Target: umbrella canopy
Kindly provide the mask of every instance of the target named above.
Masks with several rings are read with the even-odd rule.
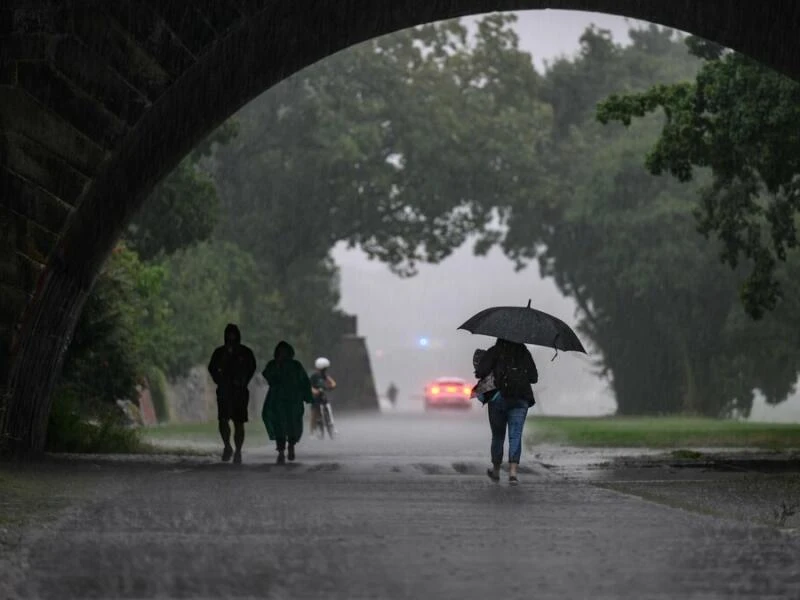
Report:
[[[566,323],[547,313],[531,308],[529,299],[527,307],[495,307],[486,309],[473,316],[459,327],[472,333],[490,336],[514,342],[542,346],[564,351],[586,352],[576,334]]]

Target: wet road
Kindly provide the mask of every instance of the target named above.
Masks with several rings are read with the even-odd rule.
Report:
[[[245,464],[238,467],[208,459],[172,459],[152,462],[96,463],[92,467],[107,473],[109,484],[95,501],[71,511],[52,527],[26,542],[26,565],[15,588],[19,596],[49,598],[243,598],[301,599],[426,598],[456,599],[569,598],[800,598],[800,539],[796,533],[693,514],[558,476],[529,457],[517,488],[492,483],[485,475],[488,429],[479,411],[469,415],[401,415],[339,421],[340,437],[334,441],[305,440],[298,448],[297,464],[273,466],[275,452],[265,446],[259,425],[251,422]]]

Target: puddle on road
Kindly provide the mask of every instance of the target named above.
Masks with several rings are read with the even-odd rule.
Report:
[[[307,468],[307,472],[332,472],[340,470],[341,466],[339,463],[321,463],[314,465]]]
[[[410,465],[414,468],[421,471],[427,475],[439,475],[444,474],[449,470],[444,466],[439,464],[431,463],[417,463]]]
[[[685,451],[634,449],[584,449],[566,448],[563,452],[556,448],[549,448],[534,455],[550,472],[570,480],[581,480],[589,482],[602,482],[648,480],[678,481],[732,478],[748,474],[787,474],[800,473],[800,455],[753,450],[743,450],[709,449],[693,451],[691,458],[684,458]]]

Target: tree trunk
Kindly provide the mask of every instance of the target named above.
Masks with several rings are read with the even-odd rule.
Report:
[[[51,266],[44,275],[39,289],[29,308],[19,338],[19,346],[13,352],[0,431],[0,450],[5,456],[18,457],[41,453],[44,449],[53,390],[60,374],[64,356],[90,287],[78,277],[57,266]]]

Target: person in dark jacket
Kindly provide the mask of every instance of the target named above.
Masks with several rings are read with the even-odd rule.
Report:
[[[394,382],[390,382],[389,386],[387,389],[386,395],[391,404],[393,408],[395,408],[399,391]]]
[[[475,371],[475,376],[482,380],[492,375],[496,390],[485,394],[488,399],[488,415],[492,435],[491,450],[492,467],[486,472],[493,481],[499,481],[506,433],[508,433],[509,483],[515,486],[518,482],[518,465],[521,457],[522,435],[528,409],[535,404],[531,384],[538,383],[538,372],[532,357],[525,345],[500,339],[481,356]]]
[[[239,464],[242,459],[241,452],[245,437],[244,424],[248,419],[249,391],[247,387],[256,370],[256,362],[252,350],[241,343],[240,329],[234,324],[227,324],[224,334],[224,345],[215,349],[208,366],[208,370],[217,387],[217,397],[219,430],[224,446],[222,460],[228,462],[233,455],[234,463]],[[229,422],[234,422],[234,432],[235,454],[230,442],[231,432]]]

